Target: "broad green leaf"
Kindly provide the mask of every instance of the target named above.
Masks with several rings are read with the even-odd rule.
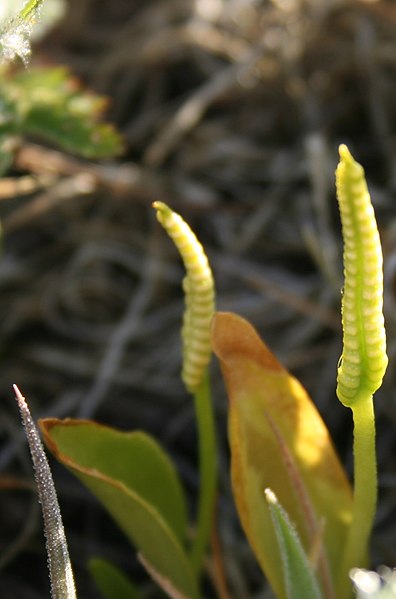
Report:
[[[140,599],[141,595],[138,591],[122,571],[105,559],[99,558],[94,558],[89,561],[88,568],[98,588],[105,599]]]
[[[67,462],[78,462],[78,466],[84,470],[96,468],[103,475],[118,481],[138,494],[146,501],[155,507],[180,540],[184,540],[187,524],[186,507],[183,492],[175,470],[167,456],[155,440],[142,431],[124,432],[90,421],[67,419],[63,421],[55,419],[46,419],[39,422],[45,433],[45,439],[50,449],[62,455]]]
[[[234,494],[242,525],[259,562],[279,597],[286,598],[280,558],[269,512],[263,494],[264,488],[271,488],[295,525],[307,554],[314,550],[321,538],[321,529],[323,525],[323,536],[321,545],[320,582],[325,584],[337,571],[342,546],[351,520],[352,498],[351,489],[334,449],[327,429],[315,407],[298,381],[287,372],[263,343],[254,329],[247,321],[232,313],[217,313],[214,319],[212,337],[213,348],[220,361],[229,396],[229,433],[232,462],[231,467]]]
[[[266,489],[265,494],[274,526],[282,561],[285,585],[288,599],[322,599],[322,595],[317,580],[301,542],[297,532],[286,513],[271,490]]]
[[[197,586],[187,557],[182,545],[186,528],[186,508],[181,488],[172,464],[159,446],[151,437],[141,432],[122,432],[88,421],[67,419],[63,421],[55,419],[45,419],[40,422],[46,444],[56,457],[84,482],[87,487],[97,496],[120,527],[143,555],[163,577],[169,579],[180,592],[193,599],[198,596]]]

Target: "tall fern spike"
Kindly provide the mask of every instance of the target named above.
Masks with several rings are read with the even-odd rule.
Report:
[[[351,407],[358,398],[373,394],[381,385],[387,366],[386,343],[384,321],[382,310],[383,296],[382,251],[376,221],[362,166],[355,161],[345,145],[340,145],[340,161],[336,173],[336,183],[344,240],[344,268],[345,282],[342,301],[343,349],[338,370],[337,389],[337,396],[345,406]]]
[[[336,173],[337,196],[340,210],[344,243],[344,269],[345,281],[342,302],[343,350],[338,369],[337,384],[337,395],[341,403],[352,410],[354,426],[353,444],[354,466],[353,516],[342,551],[341,565],[336,585],[337,595],[341,599],[350,595],[350,568],[366,566],[369,539],[375,516],[377,500],[377,472],[375,438],[376,434],[373,395],[380,386],[387,367],[386,342],[382,309],[383,292],[382,253],[378,230],[362,166],[355,161],[346,146],[342,145],[339,150],[340,160]]]
[[[175,244],[185,265],[187,275],[183,281],[186,306],[183,322],[182,336],[183,342],[183,359],[182,378],[188,390],[194,394],[202,381],[211,356],[210,325],[215,310],[215,297],[213,276],[206,256],[202,246],[190,228],[180,215],[172,211],[166,204],[157,201],[152,204],[157,212],[157,218]]]
[[[51,599],[77,599],[69,554],[58,501],[51,472],[39,434],[32,418],[26,401],[15,384],[14,389],[29,445],[31,455],[35,473],[39,499],[42,509],[51,586]]]

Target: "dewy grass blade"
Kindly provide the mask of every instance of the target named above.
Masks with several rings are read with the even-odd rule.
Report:
[[[40,7],[43,4],[44,0],[30,0],[30,1],[26,3],[19,13],[18,17],[24,20],[29,19],[36,14],[37,11]]]
[[[31,416],[27,403],[15,384],[14,389],[28,441],[35,473],[39,499],[42,509],[50,574],[51,590],[52,599],[77,599],[69,554],[58,501],[51,472],[39,434]]]
[[[265,496],[270,512],[281,555],[286,591],[287,595],[287,599],[324,599],[313,569],[305,552],[299,536],[288,515],[279,503],[276,496],[268,487],[265,491]]]
[[[21,59],[25,66],[27,66],[31,52],[30,39],[34,24],[39,16],[41,7],[45,0],[28,0],[17,14],[9,19],[2,26],[0,33],[0,61],[5,62],[12,62],[18,57]]]

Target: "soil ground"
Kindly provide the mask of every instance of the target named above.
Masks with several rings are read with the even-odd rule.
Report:
[[[384,385],[377,395],[380,503],[372,544],[371,565],[396,565],[395,349],[396,344],[396,5],[390,1],[314,0],[69,0],[65,17],[34,53],[33,64],[66,64],[85,86],[111,98],[107,118],[115,123],[125,138],[125,153],[115,160],[89,163],[32,140],[24,140],[6,183],[15,183],[12,193],[4,192],[0,204],[4,239],[0,267],[0,468],[0,599],[35,599],[49,597],[44,544],[30,464],[10,388],[16,382],[29,400],[34,416],[87,417],[125,429],[143,429],[157,436],[175,459],[193,507],[198,483],[193,403],[180,382],[180,325],[183,311],[182,268],[171,243],[156,222],[151,203],[160,198],[181,213],[194,229],[207,251],[216,276],[218,309],[235,311],[250,320],[283,363],[303,382],[326,420],[343,461],[351,472],[351,418],[335,397],[336,366],[341,351],[340,300],[342,278],[340,226],[333,182],[339,143],[346,143],[366,169],[383,243],[385,270],[385,306],[390,364]],[[86,571],[86,561],[95,554],[110,558],[142,584],[150,598],[157,595],[136,561],[130,546],[91,496],[57,464],[52,462],[81,598],[90,599],[98,596]],[[230,493],[226,428],[227,401],[216,363],[213,372],[220,453],[219,525],[231,595],[240,599],[272,596],[241,533]],[[39,176],[54,155],[58,161],[50,187],[21,195],[17,182],[23,176]],[[206,596],[215,596],[209,581]]]

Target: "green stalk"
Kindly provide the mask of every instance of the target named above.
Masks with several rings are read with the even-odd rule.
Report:
[[[183,218],[162,202],[154,202],[153,206],[157,212],[157,218],[177,247],[182,258],[186,269],[186,276],[183,282],[186,308],[184,313],[182,333],[183,345],[183,359],[182,378],[187,389],[194,397],[199,445],[199,460],[200,484],[197,515],[196,534],[191,549],[191,560],[194,570],[198,576],[201,569],[204,555],[208,545],[213,521],[217,479],[216,447],[214,418],[208,372],[208,366],[212,352],[210,328],[215,308],[215,292],[212,272],[203,247]]]
[[[340,599],[351,596],[349,576],[351,568],[366,565],[369,539],[375,515],[377,496],[377,475],[375,441],[375,418],[373,404],[373,395],[380,386],[387,367],[386,342],[383,312],[383,291],[382,250],[374,212],[362,167],[354,160],[347,147],[342,145],[340,149],[340,161],[336,173],[337,195],[340,211],[344,243],[344,267],[345,281],[342,302],[343,350],[338,369],[337,384],[337,395],[342,404],[352,409],[354,424],[354,491],[352,520],[345,542],[337,586]]]
[[[373,399],[371,395],[365,397],[361,397],[352,408],[354,427],[354,483],[353,516],[346,541],[341,569],[337,586],[337,596],[341,598],[351,596],[351,584],[349,578],[349,573],[353,567],[367,567],[367,550],[375,516],[377,500],[377,471],[375,441],[375,421]]]
[[[199,442],[199,460],[200,486],[196,527],[196,532],[191,550],[191,560],[194,570],[198,574],[202,566],[202,560],[208,546],[213,522],[217,483],[217,471],[215,425],[208,371],[206,372],[201,383],[194,394],[194,399]]]

